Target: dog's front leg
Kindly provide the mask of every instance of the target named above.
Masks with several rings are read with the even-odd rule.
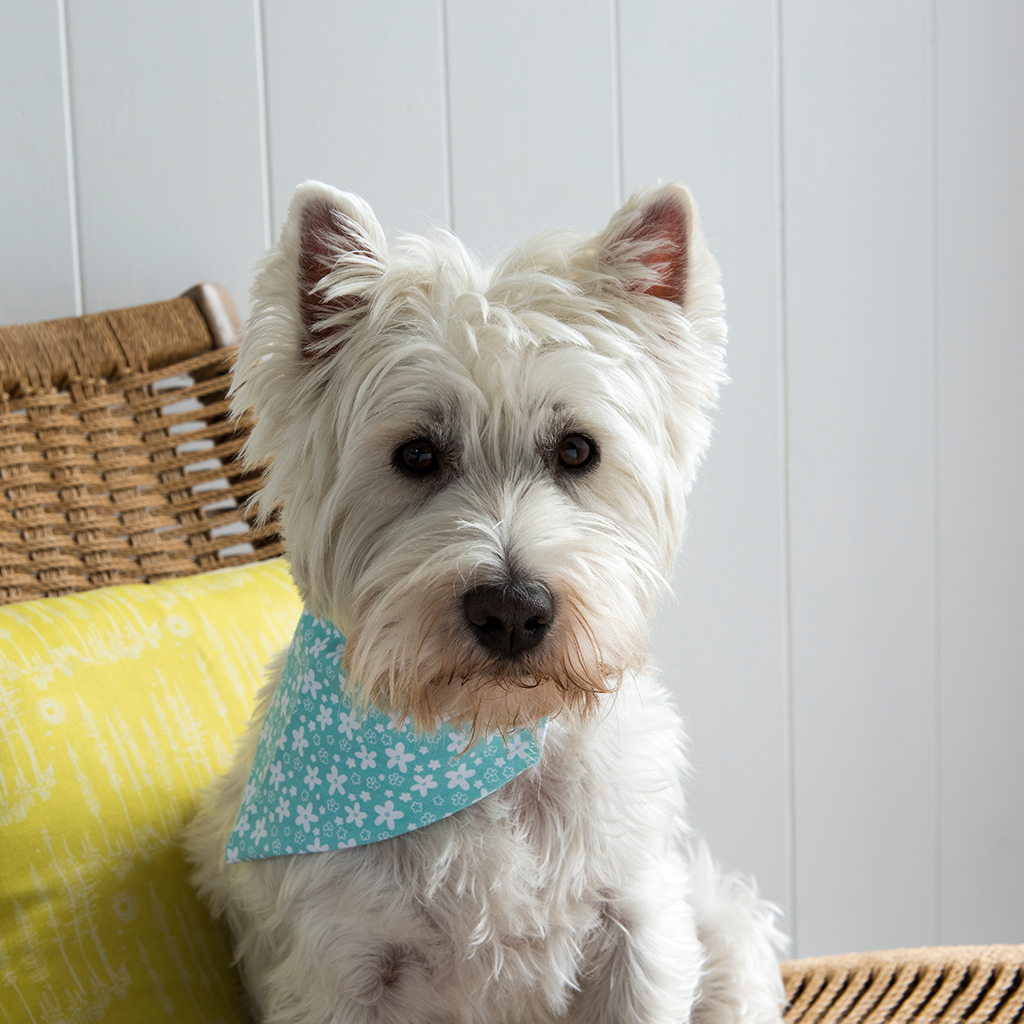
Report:
[[[778,909],[759,897],[752,882],[738,875],[724,874],[716,867],[706,846],[700,842],[690,852],[690,898],[704,955],[700,989],[692,1017],[694,1024],[781,1024],[781,1009],[785,996],[777,955],[786,949],[787,941],[775,924]]]
[[[673,857],[633,885],[629,893],[613,893],[599,906],[600,924],[589,934],[584,949],[584,965],[579,976],[579,990],[567,1019],[573,1024],[680,1024],[688,1020],[698,987],[703,952],[684,891],[685,867]]]

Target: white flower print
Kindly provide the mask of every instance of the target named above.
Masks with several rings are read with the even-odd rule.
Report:
[[[527,738],[521,735],[514,735],[509,739],[508,746],[508,754],[510,759],[517,757],[517,756],[525,760],[529,751],[529,743]]]
[[[307,788],[311,788],[315,786],[319,786],[324,781],[319,778],[319,767],[312,765],[308,767],[304,780],[304,782]]]
[[[374,824],[379,825],[385,822],[388,829],[394,829],[396,819],[404,817],[404,813],[394,807],[393,801],[387,800],[384,805],[378,805],[374,807],[378,815]]]
[[[266,821],[266,817],[257,819],[252,834],[250,838],[251,842],[255,843],[268,835],[265,825]]]
[[[229,864],[238,863],[239,859],[239,850],[237,847],[233,848],[228,847],[226,851],[226,863]]]
[[[469,790],[469,783],[468,779],[476,774],[474,770],[470,769],[465,763],[460,763],[455,770],[446,772],[446,777],[450,780],[447,788],[452,789],[458,787],[464,790]]]
[[[334,667],[337,667],[342,658],[344,650],[344,643],[339,643],[333,652],[331,652],[328,656],[332,661]]]
[[[323,684],[315,679],[314,672],[311,668],[305,674],[301,692],[310,694],[313,698],[317,697],[319,689],[323,688]]]
[[[236,825],[235,831],[237,831],[240,835],[244,835],[249,830],[250,826],[248,819],[248,814],[244,814],[239,819]]]
[[[346,823],[355,824],[357,828],[361,827],[367,816],[367,812],[361,811],[359,802],[350,807],[347,805],[345,809],[348,815]]]
[[[339,774],[336,766],[332,765],[330,770],[326,776],[326,780],[330,786],[328,796],[332,795],[336,792],[342,795],[346,795],[342,784],[348,780],[348,776]]]
[[[361,762],[360,767],[364,770],[371,768],[376,768],[376,751],[367,751],[365,742],[356,753],[356,756],[360,758]]]
[[[440,762],[436,760],[431,760],[428,764],[428,768],[434,771],[438,770],[440,767]]]
[[[344,733],[349,740],[353,739],[353,734],[359,727],[359,721],[351,713],[343,711],[339,713],[338,726],[338,733]]]
[[[278,821],[282,822],[289,812],[290,801],[285,800],[283,796],[279,798],[278,808],[275,809],[278,816]]]
[[[318,658],[321,653],[328,647],[328,640],[322,637],[318,637],[311,646],[310,651],[313,658]]]
[[[313,813],[311,802],[304,807],[299,803],[296,812],[295,823],[296,827],[303,827],[307,833],[310,831],[310,823],[318,821],[319,817]]]
[[[405,774],[407,770],[407,765],[416,758],[413,754],[405,752],[405,747],[403,742],[397,742],[394,747],[385,748],[388,759],[387,767],[390,768],[398,767],[401,773]]]
[[[306,846],[306,850],[309,852],[323,852],[331,848],[326,844],[322,843],[319,837],[316,837],[313,843]]]
[[[249,781],[246,786],[242,802],[243,806],[251,801],[255,790],[255,786],[253,782]]]
[[[415,781],[411,788],[419,792],[421,796],[427,796],[429,790],[433,788],[437,788],[438,783],[434,779],[432,773],[424,776],[418,774],[414,776]]]
[[[332,724],[332,709],[326,704],[321,704],[319,712],[317,716],[317,720],[320,724],[321,730],[325,729]]]
[[[292,730],[293,741],[291,749],[298,751],[300,755],[309,744],[308,740],[304,738],[304,726],[300,726],[298,730]]]
[[[463,752],[468,739],[468,734],[461,732],[450,732],[447,750],[452,753],[459,754]]]

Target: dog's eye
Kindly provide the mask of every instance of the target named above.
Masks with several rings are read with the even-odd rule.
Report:
[[[424,476],[435,470],[438,464],[438,460],[431,442],[423,437],[401,445],[395,453],[394,460],[395,465],[400,469],[418,476]]]
[[[592,464],[596,455],[597,449],[593,442],[580,434],[572,433],[562,438],[558,445],[557,454],[557,460],[562,467],[571,470],[580,470]]]

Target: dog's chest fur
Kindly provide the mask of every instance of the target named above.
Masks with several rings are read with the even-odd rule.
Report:
[[[635,918],[649,913],[651,892],[666,906],[682,907],[685,872],[676,850],[682,811],[679,721],[663,689],[647,677],[629,677],[592,720],[575,725],[557,719],[549,727],[540,763],[479,803],[429,827],[382,843],[334,852],[248,862],[232,867],[236,899],[226,908],[230,919],[238,898],[262,925],[244,945],[247,985],[258,1003],[263,992],[296,983],[295,998],[310,998],[310,981],[325,985],[324,1007],[354,993],[410,1022],[451,1019],[441,1014],[461,1005],[465,1021],[542,1021],[564,1011],[582,981],[583,964],[595,961],[594,943],[646,923]],[[245,752],[215,801],[237,806],[245,776],[241,769],[253,755],[262,715],[259,711],[248,732]],[[664,950],[677,965],[699,958],[693,925],[681,918],[667,932],[688,949]],[[696,971],[679,982],[693,990]],[[265,710],[272,687],[260,699]]]

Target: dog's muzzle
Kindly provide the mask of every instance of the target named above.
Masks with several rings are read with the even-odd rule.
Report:
[[[503,585],[480,585],[468,591],[463,598],[465,616],[472,632],[479,644],[488,651],[507,657],[514,657],[537,647],[547,634],[555,615],[553,596],[546,586],[536,583],[511,583]]]

